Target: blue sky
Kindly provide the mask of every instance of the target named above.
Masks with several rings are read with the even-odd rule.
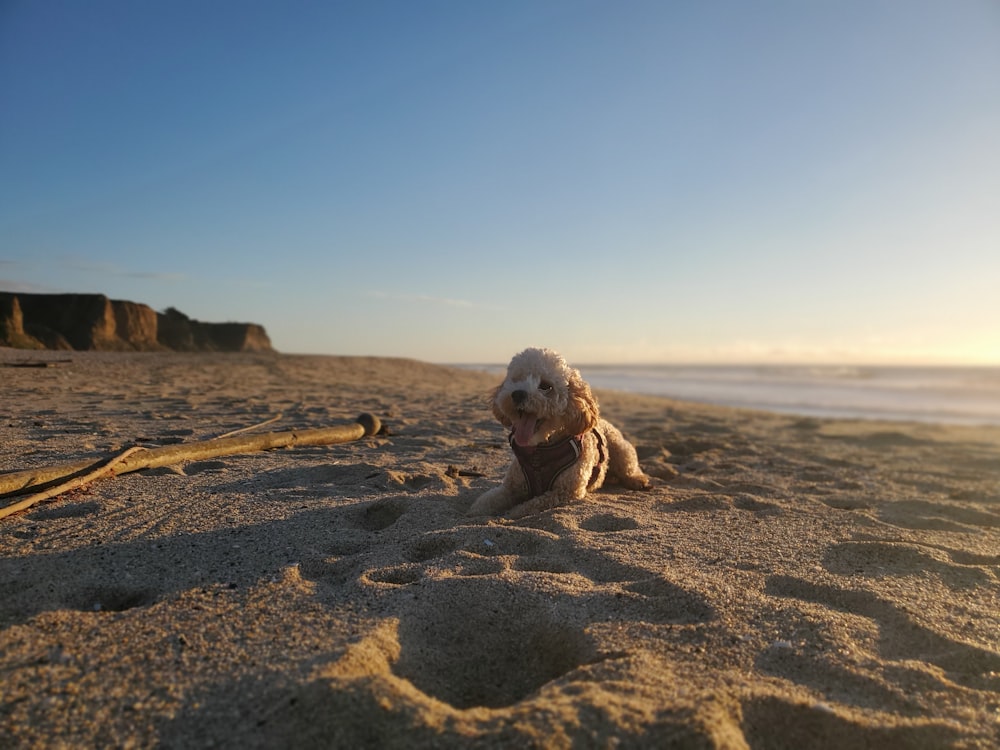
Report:
[[[1000,4],[996,0],[552,1],[254,2],[3,0],[0,11],[0,290],[99,293],[181,311],[203,321],[259,321],[280,351],[408,356],[438,362],[502,362],[526,345],[554,346],[576,362],[912,362],[1000,364]]]

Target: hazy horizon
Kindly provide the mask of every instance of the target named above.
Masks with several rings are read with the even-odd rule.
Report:
[[[855,370],[862,371],[866,369],[890,370],[894,369],[907,370],[1000,370],[1000,364],[985,363],[969,364],[936,363],[930,364],[912,363],[842,362],[770,361],[737,361],[729,362],[707,361],[650,361],[608,362],[569,362],[575,368],[669,368],[673,367],[687,369],[738,369],[742,368],[824,370],[830,371],[841,370]],[[436,361],[429,364],[439,364],[444,366],[506,368],[508,361],[486,362],[455,362]],[[315,356],[341,356],[334,353],[323,353]],[[278,352],[294,356],[298,353]],[[314,356],[313,354],[304,354],[301,356]]]

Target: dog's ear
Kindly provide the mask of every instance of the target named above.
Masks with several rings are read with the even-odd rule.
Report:
[[[499,408],[497,401],[504,384],[501,383],[489,393],[489,405],[495,418],[506,428],[511,428],[512,424],[503,412]]]
[[[596,427],[599,419],[599,409],[598,404],[592,393],[588,383],[582,379],[578,372],[574,372],[570,378],[568,384],[570,400],[570,422],[574,434],[582,434]]]

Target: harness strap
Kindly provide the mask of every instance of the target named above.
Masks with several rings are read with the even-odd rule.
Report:
[[[607,462],[609,457],[606,451],[605,439],[602,433],[595,429],[592,431],[597,440],[598,460],[593,467],[591,476],[588,482],[588,489],[592,489],[599,476],[601,466]]]
[[[521,446],[515,443],[512,431],[508,439],[514,454],[518,461],[528,483],[533,498],[551,489],[557,478],[567,469],[577,462],[582,452],[582,435],[571,436],[550,445],[532,446]],[[608,459],[604,438],[599,431],[593,430],[597,440],[598,462],[595,466],[588,482],[588,489],[592,488],[600,473],[600,468]]]

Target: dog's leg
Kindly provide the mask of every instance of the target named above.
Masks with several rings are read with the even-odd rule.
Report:
[[[505,486],[499,485],[481,495],[472,505],[466,514],[474,516],[491,515],[498,515],[510,507],[515,501],[511,498]]]
[[[639,464],[637,454],[633,445],[627,441],[618,429],[609,423],[604,423],[605,433],[609,446],[609,473],[615,477],[621,485],[629,489],[636,490],[646,489],[649,485],[651,480],[642,470]]]
[[[519,497],[524,497],[527,493],[527,485],[520,467],[515,463],[510,465],[501,484],[482,494],[472,505],[467,514],[472,515],[499,515],[517,503]]]
[[[509,518],[520,518],[542,512],[556,507],[565,506],[575,501],[583,500],[586,495],[586,485],[574,487],[570,489],[557,487],[542,494],[515,505],[505,515]]]
[[[506,518],[516,519],[536,514],[541,512],[565,504],[559,498],[557,494],[550,491],[514,506],[510,511],[505,514]]]

